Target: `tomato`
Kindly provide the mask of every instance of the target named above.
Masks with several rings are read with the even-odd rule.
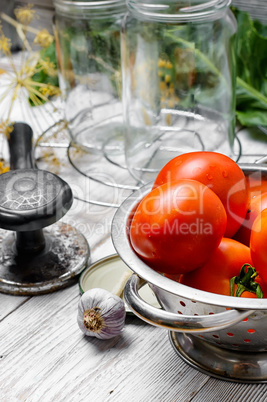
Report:
[[[250,206],[245,218],[241,226],[237,232],[234,236],[234,240],[235,239],[248,246],[250,245],[250,239],[251,229],[254,222],[256,218],[260,213],[263,209],[267,208],[267,192],[257,196],[253,197],[250,202]]]
[[[247,188],[248,188],[249,196],[250,199],[254,198],[254,197],[266,192],[267,192],[267,177],[265,176],[261,177],[260,174],[261,173],[253,173],[253,174],[246,176]]]
[[[247,298],[257,298],[257,295],[254,293],[248,291],[244,291],[241,295],[240,297]]]
[[[235,276],[238,276],[243,265],[247,263],[252,265],[252,261],[249,247],[246,246],[230,238],[223,238],[219,246],[204,265],[196,270],[182,275],[179,281],[186,285],[197,289],[219,294],[230,296],[230,279]]]
[[[252,226],[250,241],[251,256],[254,265],[256,269],[263,281],[267,284],[267,246],[266,248],[267,240],[267,207],[257,216]]]
[[[192,152],[177,156],[166,164],[159,173],[154,184],[154,188],[166,182],[183,178],[192,179],[199,181],[211,188],[220,198],[226,210],[227,216],[227,225],[225,237],[232,237],[239,228],[246,215],[248,207],[248,194],[245,176],[243,172],[237,164],[231,159],[225,155],[213,152]]]
[[[132,220],[130,230],[130,238],[133,249],[148,265],[159,272],[171,274],[187,272],[197,268],[204,263],[218,246],[224,234],[227,219],[225,210],[218,196],[206,186],[194,180],[180,180],[164,184],[152,190],[139,204]]]

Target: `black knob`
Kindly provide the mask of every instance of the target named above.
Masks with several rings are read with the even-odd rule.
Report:
[[[0,291],[7,293],[28,295],[45,293],[53,291],[72,283],[77,275],[83,270],[88,261],[90,253],[88,244],[84,236],[75,228],[63,222],[54,223],[62,218],[72,205],[73,199],[71,188],[66,182],[56,175],[44,170],[35,169],[32,147],[33,135],[31,127],[24,123],[15,123],[9,139],[10,161],[11,171],[0,175]]]
[[[33,135],[30,127],[23,123],[15,123],[9,139],[10,159],[10,164],[11,168],[19,170],[12,170],[4,174],[0,175],[0,227],[7,230],[17,231],[16,242],[17,249],[21,252],[38,252],[45,247],[45,240],[41,229],[54,223],[64,216],[71,206],[73,201],[72,191],[67,183],[57,176],[49,172],[43,170],[33,169],[32,146],[32,139]]]
[[[20,170],[10,171],[4,174],[0,175],[0,227],[4,229],[16,231],[31,231],[41,229],[52,224],[64,216],[66,212],[70,209],[73,199],[71,189],[67,183],[57,176],[47,171],[34,169],[24,169]]]

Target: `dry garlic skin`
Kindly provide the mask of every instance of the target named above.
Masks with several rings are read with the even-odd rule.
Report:
[[[86,336],[92,336],[101,339],[108,339],[120,334],[124,326],[126,313],[124,303],[121,298],[103,289],[96,288],[86,291],[82,296],[78,305],[78,314],[77,319],[79,327]]]

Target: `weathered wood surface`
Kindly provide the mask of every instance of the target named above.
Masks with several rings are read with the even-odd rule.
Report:
[[[113,401],[118,402],[131,401],[135,402],[152,401],[180,402],[191,401],[195,402],[212,401],[267,401],[267,388],[265,384],[255,385],[232,383],[211,378],[187,365],[174,351],[170,344],[166,330],[154,327],[144,323],[136,317],[127,316],[126,325],[122,335],[107,341],[84,337],[78,328],[76,320],[79,289],[77,284],[69,288],[47,295],[32,297],[19,297],[0,294],[0,400],[5,402],[14,401],[36,402],[69,401]],[[91,247],[92,262],[114,252],[110,237],[110,225],[115,209],[94,206],[76,200],[72,208],[64,218],[66,222],[76,225],[87,237]],[[267,154],[267,137],[256,130],[251,134],[244,132],[240,135],[245,145],[243,160],[251,159],[251,154]],[[65,148],[61,152],[62,163],[61,167],[55,166],[64,177],[69,180],[76,194],[81,190],[83,196],[88,189],[84,180],[78,185],[78,173],[68,164]],[[95,198],[104,199],[110,191],[94,183],[90,183],[90,195]]]
[[[22,297],[0,294],[0,401],[7,402],[61,402],[78,401],[101,402],[123,402],[128,401],[139,402],[171,402],[175,401],[212,402],[226,401],[241,402],[267,401],[267,388],[265,384],[253,385],[232,383],[211,378],[187,365],[174,351],[170,344],[166,330],[150,326],[133,316],[128,316],[122,335],[107,341],[84,337],[78,328],[76,320],[79,289],[77,284],[71,287],[51,294],[32,297]],[[62,220],[75,226],[84,233],[90,245],[92,262],[115,252],[110,237],[110,226],[115,209],[99,207],[75,199],[73,207]],[[80,176],[68,162],[66,148],[56,149],[56,156],[62,162],[58,165],[53,158],[48,158],[52,148],[37,148],[38,166],[45,167],[59,174],[69,182],[76,198],[119,202],[127,195],[127,191],[113,190],[109,187],[98,184]],[[257,129],[241,132],[240,137],[243,147],[242,162],[254,161],[267,154],[267,136]],[[28,117],[37,136],[58,117],[50,115],[46,118],[36,111],[29,116],[25,109],[23,113],[17,112],[19,117]],[[97,167],[99,161],[95,157],[90,163],[80,154],[76,154],[79,163]],[[103,164],[99,171],[103,168],[103,174],[109,174],[116,182],[117,176]],[[130,185],[129,179],[121,174],[120,180]],[[68,139],[63,138],[61,144],[64,145]]]

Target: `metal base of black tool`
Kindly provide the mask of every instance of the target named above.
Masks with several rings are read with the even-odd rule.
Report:
[[[259,352],[246,352],[238,350],[231,350],[212,344],[193,335],[171,331],[169,334],[170,340],[173,347],[177,354],[187,363],[194,368],[210,376],[226,381],[245,383],[267,383],[267,351]]]
[[[37,253],[18,252],[16,246],[16,233],[0,229],[0,292],[17,295],[33,295],[49,293],[70,285],[74,282],[75,278],[87,265],[90,253],[88,244],[84,236],[78,231],[70,225],[59,222],[52,225],[43,231],[45,238],[45,248],[41,251]]]

